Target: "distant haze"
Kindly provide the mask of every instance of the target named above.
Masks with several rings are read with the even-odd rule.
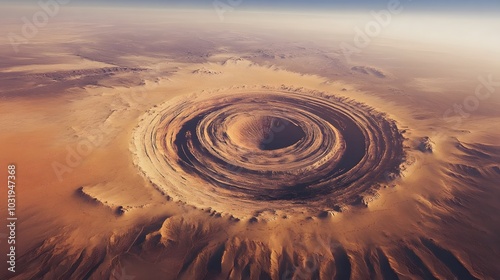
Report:
[[[392,2],[396,3],[400,2],[407,10],[416,11],[440,12],[495,13],[500,12],[500,2],[496,0],[483,0],[479,1],[465,0],[454,1],[446,0],[437,1],[429,0],[421,0],[417,1],[407,0],[363,0],[359,1],[339,0],[334,1],[320,0],[305,1],[289,0],[274,1],[258,0],[154,0],[148,0],[144,1],[134,0],[111,0],[107,1],[93,0],[88,1],[80,0],[71,0],[70,3],[78,5],[91,5],[95,4],[109,6],[115,5],[124,6],[165,6],[186,7],[213,8],[215,2],[219,2],[243,9],[257,9],[302,10],[360,10],[383,9]],[[0,3],[14,3],[18,5],[19,1],[9,0],[0,0]],[[39,1],[29,0],[31,1],[23,1],[23,4],[35,4]]]

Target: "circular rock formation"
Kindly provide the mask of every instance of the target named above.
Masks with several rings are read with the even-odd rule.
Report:
[[[273,89],[260,90],[203,96],[193,96],[164,104],[153,109],[143,118],[134,136],[135,163],[159,190],[176,200],[201,208],[209,208],[239,216],[252,215],[256,212],[277,210],[286,211],[316,212],[335,209],[340,205],[358,203],[364,194],[372,192],[374,186],[384,180],[386,174],[397,171],[402,158],[402,138],[394,122],[367,106],[349,99],[313,92],[288,91]]]

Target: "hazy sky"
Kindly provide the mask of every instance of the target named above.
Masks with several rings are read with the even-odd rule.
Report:
[[[70,0],[71,3],[79,5],[87,5],[91,3],[96,3],[104,5],[162,6],[178,6],[206,8],[213,8],[214,2],[225,3],[243,9],[267,8],[289,10],[295,9],[308,10],[321,10],[330,9],[334,10],[343,9],[347,9],[351,10],[356,9],[362,10],[373,9],[382,9],[386,7],[390,1],[399,1],[407,10],[424,11],[436,10],[437,11],[462,11],[467,12],[500,11],[500,0],[277,0],[273,1],[269,0],[105,0]],[[36,4],[39,0],[28,0],[24,1],[12,0],[0,0],[0,3],[4,2],[15,3],[31,3]],[[41,0],[44,1],[52,1],[50,0]]]

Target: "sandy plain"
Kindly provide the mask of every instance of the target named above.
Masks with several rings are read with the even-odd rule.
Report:
[[[405,37],[377,38],[352,61],[347,61],[338,47],[340,42],[352,40],[349,34],[321,27],[314,20],[300,30],[288,26],[295,16],[282,15],[274,29],[268,28],[270,17],[229,18],[222,24],[210,16],[186,23],[182,13],[141,17],[127,11],[111,16],[104,11],[92,15],[92,22],[78,18],[61,31],[54,22],[14,56],[10,48],[1,48],[0,166],[16,163],[18,171],[17,274],[13,276],[2,266],[1,275],[14,279],[129,279],[151,279],[156,276],[165,279],[493,279],[500,273],[498,263],[500,222],[498,214],[500,166],[499,97],[498,64],[489,48],[483,54],[472,48],[450,50],[449,46],[410,42]],[[258,201],[268,206],[239,212],[239,200],[197,200],[196,191],[182,199],[161,186],[139,167],[134,135],[143,127],[143,120],[163,106],[169,106],[194,95],[205,98],[214,95],[268,91],[272,89],[307,95],[311,90],[350,99],[370,107],[395,123],[403,139],[399,173],[376,179],[368,194],[364,192],[359,203],[341,203],[329,208],[317,203],[309,203],[314,211],[290,211],[289,200]],[[194,187],[200,176],[187,173],[182,187]],[[63,16],[73,19],[74,10]],[[7,250],[3,239],[0,249]]]

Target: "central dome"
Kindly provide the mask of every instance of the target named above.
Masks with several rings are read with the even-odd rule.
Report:
[[[232,122],[227,129],[227,134],[229,138],[237,144],[247,148],[263,150],[277,150],[292,146],[298,142],[306,136],[305,133],[301,127],[283,118],[272,116],[242,116]]]

